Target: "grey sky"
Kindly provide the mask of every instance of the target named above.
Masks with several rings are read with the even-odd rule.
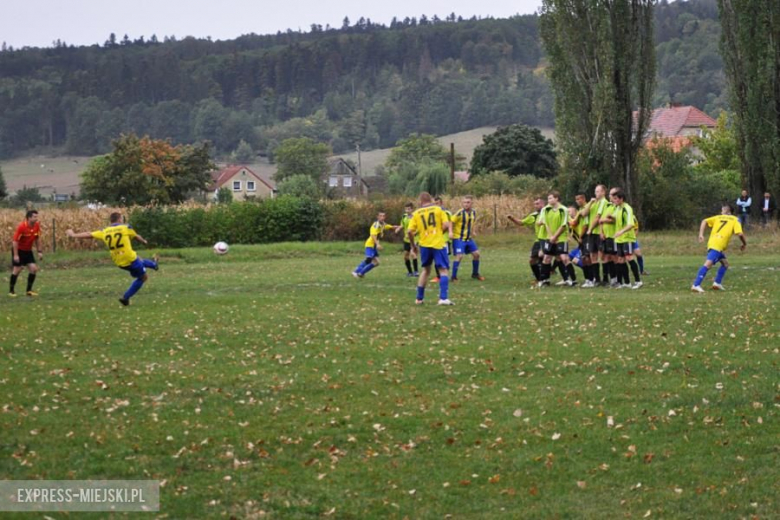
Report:
[[[339,27],[346,15],[353,23],[362,16],[378,23],[389,23],[392,17],[445,16],[453,12],[468,19],[471,15],[501,17],[536,12],[542,0],[416,0],[372,1],[344,0],[340,1],[292,0],[267,1],[251,0],[0,0],[0,40],[16,48],[27,46],[49,46],[57,39],[76,45],[102,44],[113,31],[119,40],[127,33],[132,40],[142,35],[147,38],[154,34],[161,40],[165,36],[175,35],[178,39],[188,35],[218,39],[231,39],[246,33],[268,34],[289,29],[307,31],[312,23]]]

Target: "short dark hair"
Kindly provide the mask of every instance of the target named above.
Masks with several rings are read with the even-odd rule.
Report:
[[[35,210],[28,210],[26,213],[26,217],[24,218],[28,219],[32,217],[33,215],[37,215],[39,211]]]
[[[438,195],[433,198],[434,202],[443,202],[443,200],[441,196]]]
[[[578,193],[575,195],[575,199],[577,197],[581,197],[586,198],[586,194],[582,193]]]
[[[733,216],[734,210],[733,206],[729,203],[725,203],[721,206],[724,208],[728,208],[729,210],[729,214],[732,214]]]
[[[548,196],[552,195],[553,196],[558,200],[560,200],[560,192],[556,190],[553,190],[548,193]]]
[[[115,212],[110,214],[110,219],[109,217],[110,223],[115,223],[119,222],[122,216],[121,213]]]
[[[613,196],[620,199],[621,200],[625,200],[625,195],[622,189],[620,188],[616,188],[612,196]]]
[[[403,206],[406,208],[413,208],[414,206],[414,204],[410,202],[408,202]]]

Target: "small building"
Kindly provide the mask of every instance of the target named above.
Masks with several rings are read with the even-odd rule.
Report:
[[[702,128],[714,129],[717,125],[717,121],[696,107],[690,106],[681,106],[672,104],[668,107],[653,110],[653,112],[646,136],[646,141],[655,138],[670,138],[702,136]]]
[[[276,190],[273,182],[256,173],[245,165],[232,165],[212,173],[212,185],[208,187],[209,197],[216,197],[217,190],[226,189],[232,193],[234,201],[242,201],[253,198],[267,198],[274,197]]]
[[[363,177],[358,174],[354,167],[341,158],[329,160],[327,172],[323,176],[323,182],[326,183],[329,196],[333,198],[362,199],[367,198],[370,190],[368,184]]]

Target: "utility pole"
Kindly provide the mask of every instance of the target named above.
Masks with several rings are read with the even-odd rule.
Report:
[[[356,145],[357,156],[358,158],[358,173],[360,177],[362,177],[362,173],[361,152],[360,145],[358,142]]]
[[[455,180],[455,148],[454,143],[450,143],[450,158],[451,180],[451,184],[454,184]]]

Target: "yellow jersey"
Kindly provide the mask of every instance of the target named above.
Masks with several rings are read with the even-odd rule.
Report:
[[[436,249],[441,249],[447,246],[448,234],[444,226],[450,219],[447,213],[438,206],[431,205],[422,207],[414,211],[408,230],[415,232],[415,241],[419,246]]]
[[[469,210],[461,209],[453,215],[451,219],[453,226],[453,237],[455,240],[470,241],[476,217],[476,213],[474,209]]]
[[[393,229],[395,226],[388,224],[382,223],[377,221],[372,224],[370,229],[370,233],[368,238],[365,243],[364,247],[369,248],[376,247],[376,238],[383,238],[384,232],[387,230]]]
[[[121,267],[127,267],[137,258],[137,254],[132,247],[132,240],[137,234],[133,228],[126,224],[115,224],[101,230],[92,232],[91,234],[93,238],[101,240],[108,246],[112,259],[116,266]]]
[[[732,215],[719,215],[705,219],[708,226],[712,228],[707,247],[714,250],[722,252],[726,251],[731,237],[736,234],[742,234],[743,230],[738,218]]]

